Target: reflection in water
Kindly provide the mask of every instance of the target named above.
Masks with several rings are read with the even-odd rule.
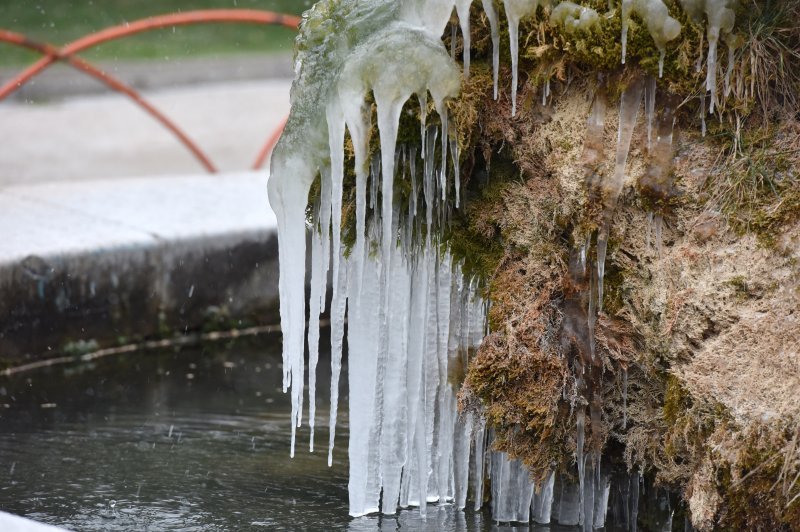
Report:
[[[525,530],[549,528],[494,526],[487,514],[457,511],[451,506],[432,507],[424,521],[414,509],[391,517],[350,518],[347,514],[347,419],[344,411],[332,468],[326,467],[326,453],[298,452],[294,460],[289,460],[290,398],[281,392],[280,337],[266,336],[259,339],[152,353],[136,353],[86,364],[54,367],[0,379],[0,510],[81,531],[200,530],[336,530],[361,531],[428,530],[432,531]],[[317,436],[327,440],[328,395],[317,394]],[[320,382],[329,379],[329,360],[323,355],[318,369]],[[298,435],[298,441],[308,440],[306,425]]]

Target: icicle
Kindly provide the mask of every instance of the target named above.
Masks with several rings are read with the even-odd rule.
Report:
[[[701,137],[705,137],[707,132],[706,121],[705,116],[706,118],[706,97],[704,94],[701,98]]]
[[[500,39],[498,14],[495,8],[493,0],[482,0],[482,5],[490,25],[491,38],[493,47],[493,81],[494,99],[498,100],[498,90]]]
[[[739,0],[681,0],[682,7],[693,20],[699,21],[704,13],[707,19],[707,26],[706,37],[708,41],[706,92],[710,94],[709,114],[713,114],[717,98],[717,47],[720,36],[728,36],[733,29],[735,18],[734,8]]]
[[[659,51],[659,77],[661,77],[666,50],[666,44],[679,36],[681,29],[680,23],[675,19],[669,16],[669,10],[662,0],[622,0],[622,63],[625,64],[627,36],[630,16],[634,11],[642,19]]]
[[[545,90],[546,98],[549,98],[551,94],[551,80],[549,79],[548,78],[545,84]]]
[[[556,519],[559,524],[567,526],[576,526],[581,522],[582,508],[582,502],[580,487],[575,484],[567,482],[566,483],[562,477],[561,481],[561,488],[559,491],[558,510]]]
[[[343,256],[341,252],[341,222],[344,164],[344,144],[345,122],[344,116],[338,98],[330,102],[326,111],[331,165],[330,179],[331,183],[331,197],[332,221],[331,225],[332,241],[332,269],[333,279],[338,280],[334,283],[331,310],[331,358],[332,370],[334,365],[341,366],[346,298],[346,272],[340,267]],[[331,406],[331,436],[329,442],[329,464],[332,463],[333,438],[336,419],[333,400]],[[332,397],[334,391],[332,379]]]
[[[603,290],[605,263],[610,225],[619,196],[624,186],[625,178],[625,168],[637,115],[641,102],[644,83],[642,79],[638,78],[631,83],[624,91],[621,98],[615,167],[612,179],[603,181],[603,192],[604,222],[598,234],[597,245],[598,295],[598,310],[602,312],[603,304]]]
[[[456,57],[456,50],[457,30],[457,26],[451,22],[450,26],[451,30],[451,35],[450,54],[451,58],[455,61]]]
[[[372,159],[370,163],[370,173],[369,175],[370,189],[369,208],[374,211],[375,216],[378,217],[377,195],[381,170],[380,159],[380,155],[376,154]]]
[[[724,95],[726,98],[730,95],[731,89],[731,83],[732,75],[735,63],[735,53],[737,46],[739,43],[739,39],[730,36],[727,38],[728,50],[728,54],[726,72],[724,82]]]
[[[394,513],[399,505],[418,504],[424,516],[428,501],[455,501],[461,508],[465,503],[473,419],[457,420],[456,406],[457,382],[450,382],[450,369],[459,367],[485,334],[485,307],[472,282],[466,282],[433,232],[449,223],[447,151],[452,155],[456,186],[456,205],[460,205],[460,171],[457,138],[449,132],[446,101],[459,93],[459,72],[439,40],[452,11],[453,2],[410,0],[399,5],[388,3],[376,7],[375,13],[384,19],[378,30],[366,28],[369,19],[360,8],[341,15],[355,24],[353,32],[330,33],[330,53],[320,54],[318,47],[298,52],[291,117],[273,158],[269,194],[279,225],[281,318],[284,335],[283,386],[292,393],[292,456],[296,431],[303,417],[305,210],[311,185],[318,174],[322,182],[313,225],[309,332],[309,412],[313,450],[320,313],[324,310],[329,261],[333,280],[331,311],[331,404],[328,463],[332,465],[345,318],[348,322],[350,405],[350,514]],[[350,131],[356,162],[356,237],[350,257],[346,260],[341,236],[345,132]],[[415,93],[419,98],[424,165],[417,174],[416,150],[396,149],[399,117],[404,104]],[[364,100],[371,91],[377,106],[381,153],[368,162],[369,114]],[[465,40],[465,76],[469,71],[469,2],[462,0],[458,8]],[[410,181],[411,199],[403,214],[393,191],[395,179]],[[441,120],[441,130],[427,128],[427,95],[429,91]],[[426,206],[427,234],[423,230],[418,195],[420,185]],[[450,353],[451,325],[459,330],[457,349]],[[460,313],[451,312],[455,300]],[[373,211],[367,225],[368,205]],[[439,158],[436,141],[442,140]]]
[[[426,145],[423,147],[426,154],[424,161],[423,189],[426,206],[426,214],[427,234],[431,233],[433,218],[433,208],[435,200],[435,174],[436,170],[435,157],[435,152],[438,130],[435,126],[432,126],[426,137]]]
[[[474,463],[473,478],[474,486],[473,490],[474,498],[474,509],[477,513],[482,508],[484,496],[485,456],[487,430],[484,425],[474,431]]]
[[[323,263],[327,261],[328,257],[323,255],[323,247],[321,235],[316,228],[312,233],[312,270],[308,338],[309,362],[309,420],[310,436],[309,451],[314,452],[315,417],[316,413],[316,371],[319,353],[319,336],[320,328],[319,319],[321,311],[321,301],[324,297],[327,285],[327,269]],[[318,223],[320,215],[319,205],[316,210],[316,219]]]
[[[436,470],[435,457],[433,453],[434,445],[435,419],[435,407],[439,379],[437,313],[438,309],[436,274],[436,252],[428,238],[424,255],[429,264],[427,270],[428,276],[427,281],[422,287],[428,291],[427,307],[425,313],[427,317],[424,332],[424,348],[423,377],[424,389],[420,392],[424,407],[422,409],[424,424],[423,428],[424,446],[417,458],[420,462],[418,471],[423,472],[418,479],[419,484],[420,514],[425,515],[427,502],[435,502],[437,497],[430,497],[430,484],[431,474]]]
[[[599,466],[597,469],[598,472],[595,489],[595,502],[593,528],[598,529],[603,528],[606,524],[608,504],[611,485],[608,476],[601,476]]]
[[[426,146],[427,122],[428,105],[427,100],[427,90],[422,94],[418,94],[418,98],[420,109],[420,123],[421,145],[423,148],[420,155],[424,160],[426,155],[424,147]]]
[[[703,63],[704,55],[703,56],[704,50],[705,34],[701,33],[700,35],[700,39],[698,52],[698,56],[695,62],[695,72],[701,72]]]
[[[381,145],[382,187],[382,205],[381,212],[382,230],[381,249],[385,262],[382,269],[384,279],[386,283],[386,275],[391,267],[391,250],[394,245],[393,218],[395,152],[400,115],[404,102],[412,95],[409,93],[398,96],[377,89],[374,93],[377,106],[378,124]]]
[[[425,410],[424,394],[425,386],[424,362],[425,358],[425,332],[427,324],[427,311],[429,292],[427,288],[429,263],[424,256],[417,258],[412,268],[411,285],[415,289],[411,292],[408,333],[407,376],[407,410],[408,428],[406,437],[409,459],[404,467],[403,484],[401,502],[402,506],[421,505],[425,492],[421,498],[419,490],[420,479],[426,474],[426,466],[421,468],[425,454],[425,440],[424,436]],[[427,479],[423,482],[427,488]],[[413,492],[417,494],[415,501]]]
[[[638,524],[638,511],[640,484],[640,473],[633,473],[630,478],[631,485],[630,494],[630,504],[631,508],[630,513],[629,531],[633,532],[637,532]]]
[[[560,24],[564,27],[567,32],[572,33],[578,30],[588,30],[600,23],[600,15],[594,9],[568,1],[562,1],[552,10],[550,18],[551,23]]]
[[[708,40],[709,44],[707,64],[706,92],[710,94],[709,114],[713,114],[717,98],[716,91],[716,69],[717,71],[716,57],[717,45],[719,36],[718,32],[713,32],[711,25],[709,27]]]
[[[411,309],[411,274],[401,254],[400,249],[395,247],[390,278],[390,297],[387,323],[389,327],[387,341],[388,352],[386,358],[385,378],[381,389],[375,391],[383,397],[383,429],[381,435],[381,458],[380,479],[383,487],[382,510],[383,514],[395,514],[401,490],[401,473],[407,459],[408,443],[406,433],[408,424],[407,383],[407,367],[410,313]]]
[[[356,285],[356,294],[360,291],[363,263],[366,227],[366,196],[367,178],[369,169],[367,160],[369,148],[370,113],[365,104],[364,88],[358,84],[354,87],[346,87],[340,86],[339,95],[345,121],[353,143],[355,159],[356,189],[356,241],[352,256],[355,258],[354,273]]]
[[[629,20],[633,5],[633,0],[622,0],[622,22],[621,45],[622,50],[621,55],[621,63],[625,64],[626,60],[627,46],[627,37],[629,25]]]
[[[417,177],[417,152],[416,147],[412,147],[409,156],[411,183],[411,196],[409,217],[413,220],[418,214],[418,201],[419,191]],[[421,150],[423,154],[425,150]]]
[[[447,183],[447,159],[449,140],[449,118],[448,113],[443,101],[435,101],[435,107],[440,118],[442,131],[441,134],[441,157],[440,182],[441,200],[443,204],[446,199]]]
[[[604,148],[603,143],[607,101],[604,88],[602,83],[595,94],[590,113],[587,120],[586,133],[584,140],[584,148],[581,161],[584,171],[586,190],[593,201],[599,199],[600,189],[600,166],[603,161]],[[585,265],[586,250],[584,250],[582,261]]]
[[[540,489],[539,493],[534,494],[531,511],[531,517],[534,522],[541,524],[550,524],[554,493],[555,474],[553,471],[544,482]]]
[[[474,421],[472,415],[456,421],[456,430],[454,442],[453,457],[453,478],[455,486],[454,493],[454,501],[458,509],[463,510],[466,506],[469,472],[470,444],[472,440],[472,434],[474,426]]]
[[[438,362],[438,374],[439,392],[437,398],[438,423],[437,446],[438,467],[437,476],[438,500],[444,502],[453,498],[453,451],[457,409],[456,397],[452,387],[448,381],[449,329],[451,321],[450,305],[451,305],[452,270],[449,254],[446,254],[436,266],[436,296],[437,302],[436,309],[437,339],[436,350]]]
[[[346,303],[344,295],[347,284],[347,268],[340,268],[337,275],[334,279],[334,293],[341,295],[333,300],[331,306],[331,389],[331,402],[329,424],[329,440],[328,467],[332,466],[336,424],[338,411],[339,381],[341,366],[343,334],[344,330],[343,326]],[[343,257],[341,256],[342,250],[334,250],[334,254],[340,254],[340,263]]]
[[[455,0],[455,5],[459,20],[463,41],[463,70],[465,79],[469,78],[470,68],[470,50],[471,46],[470,23],[470,7],[472,3],[472,0]]]
[[[296,376],[295,385],[302,389],[303,378],[301,369],[304,353],[305,305],[304,296],[306,248],[305,243],[305,208],[308,198],[308,192],[315,176],[316,170],[301,154],[293,154],[288,150],[277,149],[273,160],[273,166],[281,169],[280,174],[291,173],[294,178],[290,181],[278,177],[272,172],[268,185],[270,202],[277,218],[279,235],[280,275],[279,279],[281,323],[284,336],[283,367],[283,388],[286,392]],[[297,412],[293,395],[292,432],[296,429]],[[291,455],[295,448],[292,442]]]
[[[670,99],[665,99],[659,114],[657,128],[657,138],[651,154],[650,160],[646,171],[639,181],[639,189],[658,205],[663,205],[676,194],[672,174],[673,140],[676,104]],[[661,244],[661,233],[663,222],[663,215],[660,211],[655,218],[655,235],[657,252],[660,256]],[[649,230],[653,222],[653,213],[648,213],[648,248],[649,246]]]
[[[348,335],[349,354],[348,375],[349,382],[363,385],[351,386],[349,397],[350,408],[349,423],[350,428],[349,447],[349,477],[348,490],[350,499],[349,512],[351,516],[359,516],[378,511],[377,501],[369,499],[370,465],[375,461],[370,455],[372,448],[370,440],[375,414],[375,388],[366,384],[375,382],[378,370],[376,353],[379,348],[378,332],[380,325],[380,315],[374,310],[381,305],[381,286],[379,267],[376,261],[368,260],[365,264],[359,303],[351,308]]]
[[[512,64],[512,117],[516,116],[517,102],[518,78],[519,48],[519,24],[522,17],[535,14],[538,4],[538,0],[503,0],[504,5],[509,26],[509,33]]]
[[[455,200],[455,206],[457,210],[460,206],[460,192],[461,184],[459,152],[457,138],[454,136],[450,141],[450,152],[453,160],[454,174]]]
[[[596,491],[596,464],[590,461],[588,469],[588,475],[584,472],[584,478],[581,484],[582,516],[582,527],[585,532],[591,532],[594,528],[595,521]],[[584,460],[589,460],[591,456],[585,456]]]
[[[494,520],[500,522],[518,522],[527,523],[530,519],[531,504],[533,496],[534,486],[530,479],[528,470],[519,461],[509,459],[505,452],[492,452],[490,457],[491,463],[492,515]]]
[[[623,368],[623,388],[622,392],[623,398],[623,429],[627,428],[627,406],[628,384],[628,375],[627,368]]]
[[[653,121],[655,110],[655,104],[657,88],[655,78],[651,77],[648,77],[645,86],[644,93],[646,117],[647,131],[647,149],[649,154],[651,152],[652,138]]]
[[[581,517],[581,522],[583,522],[585,499],[584,495],[585,481],[586,481],[585,468],[584,444],[585,438],[585,412],[582,407],[576,414],[577,419],[576,430],[576,460],[578,469],[579,485],[579,510]]]

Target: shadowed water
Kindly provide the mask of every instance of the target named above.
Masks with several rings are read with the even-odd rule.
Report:
[[[258,339],[168,351],[134,353],[71,366],[58,366],[0,379],[0,510],[79,531],[203,530],[344,530],[359,531],[420,530],[550,530],[546,527],[494,526],[487,513],[459,512],[450,506],[431,507],[425,521],[413,509],[392,517],[351,519],[347,514],[347,412],[340,413],[333,467],[326,467],[327,450],[319,447],[313,454],[307,452],[308,430],[305,422],[298,434],[298,451],[295,459],[289,459],[290,397],[281,392],[280,338],[268,335]],[[319,368],[317,443],[327,443],[329,359],[323,352]],[[346,406],[347,389],[341,391]]]

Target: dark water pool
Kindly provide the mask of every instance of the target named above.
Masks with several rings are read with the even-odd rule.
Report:
[[[79,531],[216,530],[341,530],[364,531],[418,530],[550,530],[546,527],[495,527],[487,513],[457,512],[451,506],[433,507],[424,521],[412,510],[391,518],[350,518],[347,514],[347,413],[341,412],[333,467],[326,466],[326,452],[307,453],[307,426],[299,431],[297,457],[289,459],[290,398],[281,392],[280,342],[277,336],[264,336],[254,340],[212,344],[199,347],[122,355],[87,363],[43,369],[0,379],[0,510]],[[317,441],[327,442],[329,359],[323,356],[320,362]],[[341,392],[346,406],[346,389]]]
[[[308,427],[299,429],[296,458],[289,459],[291,399],[281,391],[282,372],[279,335],[264,336],[167,350],[132,353],[85,363],[55,366],[0,379],[0,510],[74,530],[87,531],[153,531],[167,530],[208,531],[281,530],[385,532],[399,530],[450,531],[575,530],[556,526],[497,526],[487,512],[460,512],[447,505],[429,507],[429,517],[423,520],[415,509],[391,517],[351,519],[347,514],[347,450],[348,431],[346,411],[340,413],[333,467],[327,468],[329,356],[322,352],[318,372],[317,431],[318,453],[307,453]],[[664,520],[671,512],[652,489],[640,502],[639,530],[683,530],[683,520]],[[347,404],[347,391],[343,377],[340,406]]]

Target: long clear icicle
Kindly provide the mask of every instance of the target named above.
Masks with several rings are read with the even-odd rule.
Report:
[[[470,32],[470,8],[473,0],[455,0],[455,5],[459,20],[459,24],[461,29],[463,42],[463,72],[465,78],[469,78],[470,68],[471,37]]]
[[[327,268],[322,264],[327,261],[328,257],[323,255],[322,239],[318,231],[312,231],[312,271],[308,337],[309,363],[309,416],[308,420],[310,431],[310,438],[309,447],[310,453],[314,451],[315,420],[316,412],[316,370],[319,354],[319,321],[321,310],[321,303],[327,284]],[[319,219],[319,206],[317,212],[317,222]]]
[[[346,297],[333,298],[331,306],[331,383],[330,388],[331,400],[329,424],[329,436],[328,467],[332,466],[338,410],[339,381],[342,364],[343,325],[346,305]],[[344,293],[347,283],[347,268],[340,268],[338,274],[334,279],[334,292]],[[339,250],[340,260],[343,258]]]
[[[493,76],[493,91],[494,99],[498,100],[498,84],[499,70],[500,48],[500,36],[498,15],[493,0],[482,0],[482,6],[489,22],[493,50],[492,54]]]
[[[597,240],[598,303],[598,310],[602,312],[603,304],[603,294],[605,263],[611,222],[619,196],[625,184],[625,169],[637,116],[641,102],[644,83],[642,78],[636,78],[623,92],[620,103],[619,124],[614,172],[612,178],[603,181],[603,199],[604,219]]]
[[[511,91],[512,99],[512,117],[516,115],[517,105],[518,76],[519,66],[519,26],[521,18],[525,16],[534,14],[538,6],[538,0],[503,0],[505,8],[509,29],[509,34],[512,64],[512,87]]]

